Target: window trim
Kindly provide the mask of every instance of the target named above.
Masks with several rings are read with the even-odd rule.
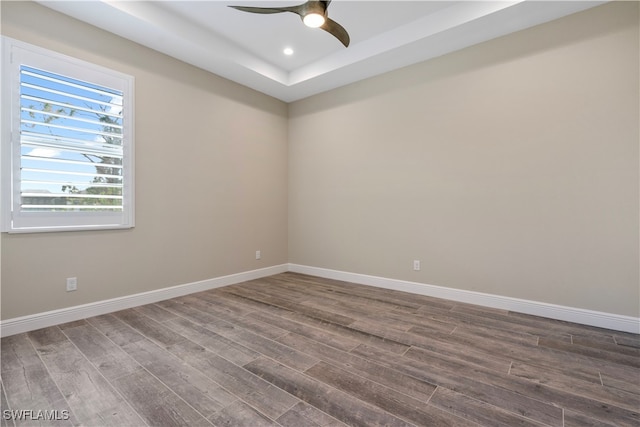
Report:
[[[122,229],[131,228],[135,225],[134,194],[135,190],[134,171],[134,77],[120,72],[7,37],[2,36],[2,89],[1,93],[2,111],[2,124],[0,146],[0,176],[1,180],[0,197],[2,204],[0,215],[1,232],[22,233],[86,230]],[[20,127],[20,65],[26,65],[109,87],[123,91],[123,124],[123,208],[122,212],[20,212],[20,158],[21,154]]]

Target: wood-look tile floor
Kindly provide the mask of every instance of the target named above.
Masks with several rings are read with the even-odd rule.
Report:
[[[4,338],[1,349],[2,425],[171,426],[176,425],[203,426],[411,426],[483,425],[488,426],[640,426],[640,340],[639,336],[454,302],[290,273],[279,275]],[[69,420],[38,421],[38,410],[55,411],[59,419],[68,411]],[[21,410],[35,411],[17,420],[7,416]]]

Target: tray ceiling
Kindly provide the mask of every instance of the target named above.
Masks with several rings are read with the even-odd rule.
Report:
[[[329,16],[346,28],[351,37],[351,45],[347,48],[325,31],[305,27],[297,15],[290,13],[262,15],[243,12],[227,7],[231,5],[270,7],[297,5],[304,1],[133,1],[86,0],[82,1],[38,1],[43,5],[284,101],[290,102],[389,71],[438,56],[596,6],[606,2],[602,1],[372,1],[334,0],[329,6]],[[282,52],[287,46],[295,52],[287,56]]]

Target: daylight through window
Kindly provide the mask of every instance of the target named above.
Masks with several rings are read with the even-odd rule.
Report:
[[[7,69],[13,77],[10,82],[5,82],[11,96],[10,100],[3,99],[3,106],[10,104],[9,132],[11,144],[2,153],[10,152],[11,164],[3,164],[3,188],[8,195],[3,194],[3,203],[10,199],[11,212],[4,212],[4,231],[52,231],[63,229],[125,228],[133,225],[132,146],[131,100],[132,78],[56,54],[14,44]],[[7,166],[11,173],[6,173]]]
[[[122,92],[88,83],[29,67],[21,66],[21,128],[20,132],[21,154],[21,211],[97,210],[122,210],[122,156]]]

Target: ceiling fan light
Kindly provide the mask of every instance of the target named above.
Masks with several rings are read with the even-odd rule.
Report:
[[[303,19],[304,24],[312,28],[316,28],[321,26],[325,23],[325,19],[323,15],[316,13],[308,13],[310,14],[305,15]]]

